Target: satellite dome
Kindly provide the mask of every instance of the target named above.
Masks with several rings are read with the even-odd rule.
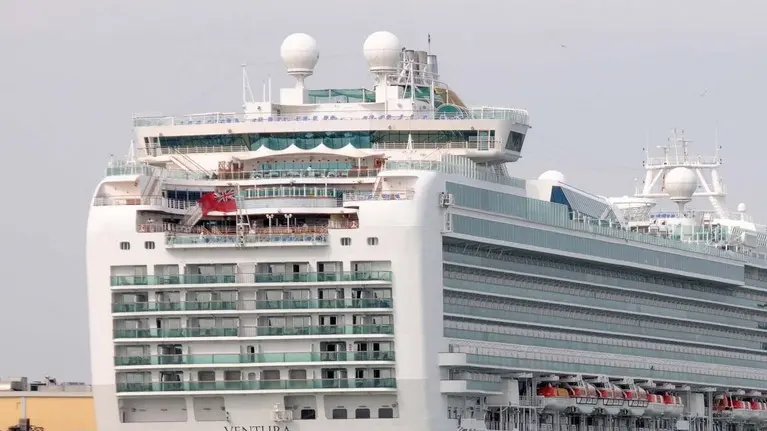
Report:
[[[737,207],[737,211],[742,213],[746,212],[746,210],[747,208],[745,203],[739,203]]]
[[[551,181],[559,183],[565,183],[565,176],[561,172],[554,170],[548,170],[540,175],[538,178],[540,180],[544,180]]]
[[[399,38],[395,35],[387,31],[378,31],[368,36],[364,43],[363,48],[364,55],[371,72],[377,72],[396,71],[399,65],[402,48]]]
[[[280,53],[288,73],[292,75],[310,76],[319,59],[319,53],[316,42],[314,38],[304,33],[294,33],[285,38],[280,48]]]
[[[672,201],[689,202],[697,189],[698,185],[698,179],[696,173],[690,169],[683,167],[676,167],[668,172],[665,177],[664,184],[665,191],[668,193],[669,197]]]

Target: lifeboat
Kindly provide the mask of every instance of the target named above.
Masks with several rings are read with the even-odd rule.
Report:
[[[624,410],[632,416],[637,416],[635,417],[643,416],[649,404],[648,393],[642,388],[634,384],[627,384],[623,390],[624,398],[626,400],[626,404]]]
[[[605,382],[607,383],[601,383],[597,390],[599,394],[599,399],[598,406],[606,411],[606,413],[610,415],[619,415],[625,404],[624,391],[613,383]]]
[[[597,390],[594,385],[592,385],[581,380],[580,380],[573,384],[565,384],[565,386],[568,390],[570,395],[570,406],[575,413],[587,415],[592,414],[597,405],[599,399]]]
[[[598,392],[594,386],[579,380],[576,384],[560,384],[558,387],[550,383],[546,383],[540,386],[537,390],[537,395],[542,398],[542,403],[544,410],[559,412],[564,411],[569,409],[580,414],[591,414],[597,405],[598,399]]]
[[[569,395],[566,389],[554,386],[550,383],[545,383],[538,387],[536,396],[541,397],[544,410],[558,412],[563,411],[568,407]]]
[[[666,405],[664,403],[663,396],[654,394],[647,393],[648,403],[646,409],[645,407],[645,412],[648,416],[659,417],[664,415],[666,409]]]
[[[671,417],[681,417],[683,412],[683,405],[682,400],[680,396],[675,396],[669,393],[665,393],[662,398],[664,406],[664,416]]]
[[[746,401],[749,405],[751,411],[750,418],[753,421],[763,421],[767,416],[767,411],[764,407],[764,403],[754,400]]]
[[[719,416],[730,417],[735,419],[746,420],[753,418],[754,415],[751,409],[751,404],[739,399],[735,399],[728,395],[721,395],[723,396],[718,396],[714,406],[714,413]]]

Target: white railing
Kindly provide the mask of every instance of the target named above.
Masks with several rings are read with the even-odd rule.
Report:
[[[171,209],[184,210],[196,205],[196,203],[191,201],[170,199],[159,196],[112,196],[110,197],[98,196],[93,199],[93,206],[128,206],[137,205],[158,206]]]
[[[416,191],[412,190],[394,191],[362,192],[352,192],[344,193],[343,198],[343,202],[370,201],[381,201],[404,200],[413,200]]]
[[[488,140],[486,141],[474,141],[419,143],[405,143],[401,142],[393,143],[378,143],[372,144],[372,149],[378,150],[407,149],[421,150],[426,149],[465,149],[483,151],[503,149],[503,142],[499,140]]]
[[[134,116],[133,121],[134,127],[169,126],[184,125],[221,124],[259,122],[304,122],[346,120],[365,120],[369,121],[382,120],[483,120],[505,120],[528,126],[529,122],[529,114],[525,110],[509,108],[491,107],[472,107],[463,112],[448,112],[425,111],[418,113],[395,111],[377,111],[371,110],[310,112],[287,115],[279,115],[232,113],[216,113],[194,114],[179,116]]]

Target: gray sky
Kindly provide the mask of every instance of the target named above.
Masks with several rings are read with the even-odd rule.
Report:
[[[425,48],[427,33],[432,34],[432,51],[440,56],[440,74],[467,103],[528,108],[533,126],[523,150],[524,158],[511,168],[514,175],[532,177],[547,169],[563,170],[570,183],[599,194],[617,196],[633,193],[633,178],[640,176],[645,136],[649,134],[653,146],[664,143],[672,126],[683,127],[699,151],[713,152],[715,124],[719,127],[731,208],[744,200],[756,216],[767,214],[767,206],[754,184],[766,184],[764,135],[767,65],[767,4],[762,0],[618,0],[524,1],[496,0],[386,1],[334,0],[312,1],[205,1],[197,0],[69,1],[0,0],[0,136],[7,149],[0,178],[11,192],[22,183],[33,195],[7,199],[1,218],[5,231],[0,266],[4,281],[0,295],[0,325],[3,329],[0,376],[23,375],[38,379],[44,372],[66,380],[89,380],[84,244],[89,199],[111,153],[125,154],[130,140],[132,112],[190,113],[240,110],[240,63],[247,62],[254,86],[271,73],[275,89],[288,83],[279,56],[280,41],[291,32],[307,32],[317,39],[321,53],[316,72],[306,83],[313,88],[371,86],[361,46],[367,34],[383,29],[396,33],[406,46]]]

